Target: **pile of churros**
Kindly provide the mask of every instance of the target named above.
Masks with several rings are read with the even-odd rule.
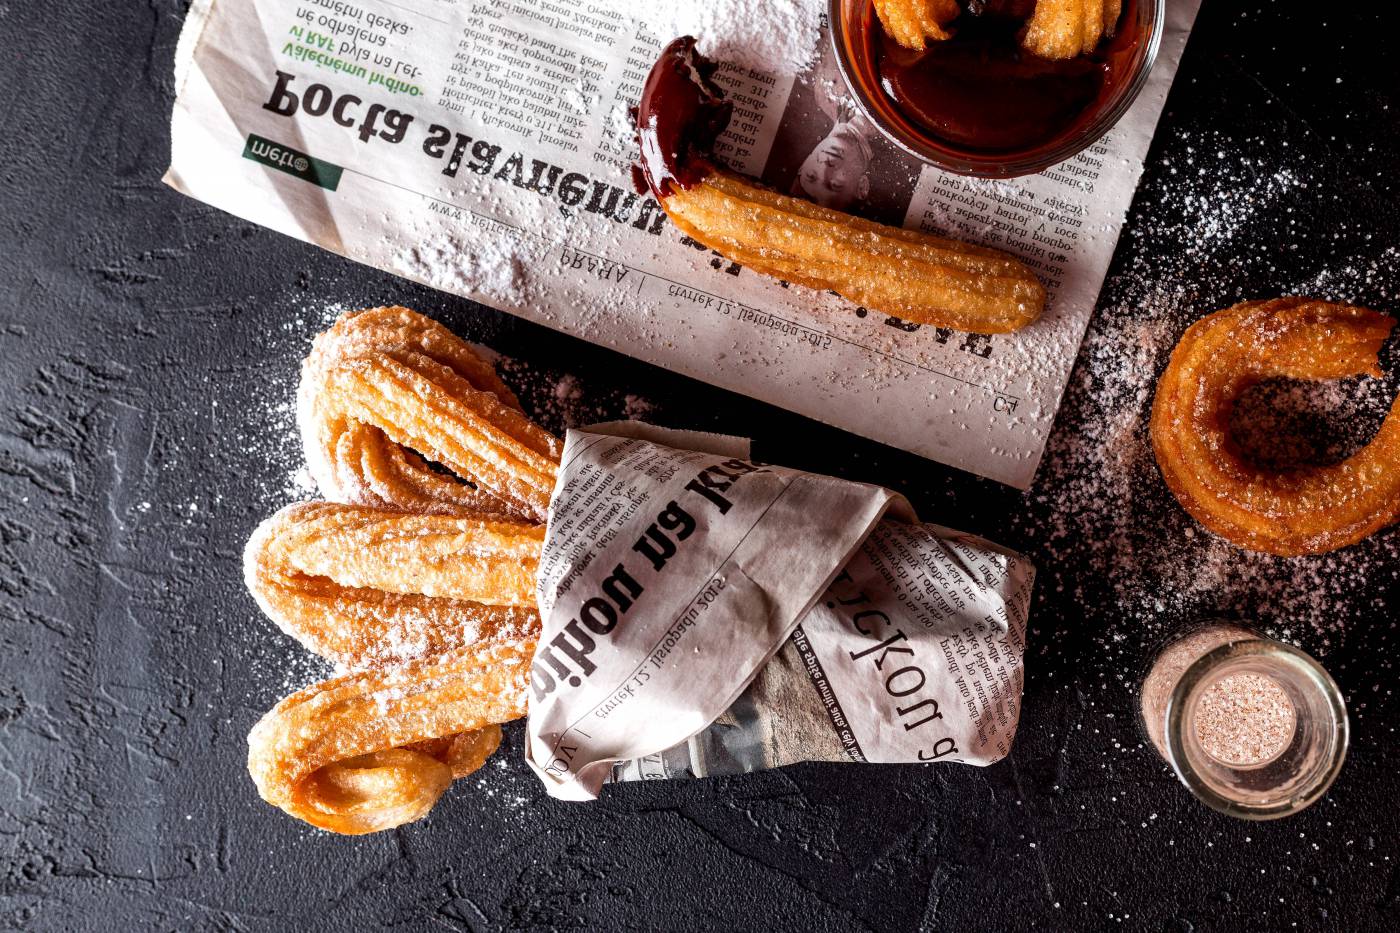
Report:
[[[284,698],[249,733],[249,770],[264,800],[319,828],[349,835],[384,830],[423,817],[454,780],[476,771],[500,745],[502,723],[525,715],[529,668],[540,629],[536,579],[561,442],[530,420],[489,363],[445,328],[405,308],[383,307],[344,315],[316,340],[300,374],[298,420],[305,456],[324,501],[294,504],[262,523],[246,546],[245,582],[264,612],[301,645],[336,664],[337,676]],[[1397,321],[1374,311],[1307,298],[1247,302],[1203,318],[1186,332],[1159,384],[1149,424],[1152,444],[1166,483],[1188,512],[1209,529],[1243,548],[1283,555],[1316,554],[1355,543],[1400,518],[1400,399],[1371,443],[1341,463],[1272,473],[1250,463],[1228,436],[1232,406],[1251,385],[1268,378],[1325,379],[1379,373],[1376,354]],[[638,177],[684,234],[757,271],[843,296],[907,320],[986,333],[1013,332],[1038,319],[1046,290],[1023,263],[997,250],[876,224],[776,193],[721,166],[709,150],[731,114],[692,38],[671,42],[651,71],[635,116],[641,155]],[[1050,58],[1078,54],[1112,29],[1122,9],[1117,0],[1039,0],[1025,28],[1026,47]],[[875,0],[890,32],[917,47],[943,38],[960,5],[939,0]]]
[[[405,308],[379,308],[345,315],[317,339],[301,373],[297,414],[308,464],[325,501],[294,504],[261,524],[245,551],[245,582],[264,612],[288,634],[338,667],[338,675],[285,698],[256,724],[249,736],[249,770],[264,800],[317,827],[347,835],[379,831],[423,817],[452,781],[477,770],[500,745],[500,723],[524,716],[529,665],[540,626],[534,590],[545,516],[561,449],[557,439],[530,421],[490,365],[445,328]]]

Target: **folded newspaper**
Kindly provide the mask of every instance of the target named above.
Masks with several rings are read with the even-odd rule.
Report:
[[[999,183],[963,178],[921,165],[854,118],[824,29],[807,66],[774,60],[766,71],[731,63],[717,75],[737,109],[716,150],[727,162],[777,188],[880,221],[972,240],[1013,252],[1034,268],[1050,290],[1047,313],[1029,329],[1009,335],[964,334],[869,313],[835,296],[784,284],[750,272],[679,235],[655,201],[631,190],[632,135],[625,114],[662,45],[671,39],[636,18],[637,0],[568,5],[551,0],[475,3],[452,0],[194,0],[177,54],[170,185],[211,205],[367,264],[455,293],[880,441],[1022,488],[1031,483],[1200,0],[1170,0],[1160,54],[1147,86],[1123,120],[1096,146],[1039,175]],[[764,16],[792,15],[792,4],[755,4],[742,15],[751,34]],[[803,171],[834,152],[843,160],[838,173]]]
[[[553,797],[590,800],[606,781],[733,774],[810,760],[898,763],[949,761],[988,765],[1007,754],[1019,720],[1025,631],[1034,570],[1025,558],[978,538],[917,521],[904,499],[884,488],[762,464],[749,458],[747,442],[622,423],[569,432],[551,506],[537,585],[543,628],[531,671],[526,757]]]

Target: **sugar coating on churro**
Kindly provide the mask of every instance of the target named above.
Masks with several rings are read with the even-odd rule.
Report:
[[[1248,460],[1230,437],[1230,419],[1235,403],[1251,386],[1270,378],[1325,380],[1354,375],[1381,376],[1376,357],[1396,319],[1361,308],[1299,297],[1241,303],[1197,321],[1183,336],[1159,382],[1150,419],[1150,437],[1165,482],[1184,508],[1200,523],[1240,547],[1285,556],[1322,553],[1356,543],[1400,518],[1400,398],[1371,442],[1338,464],[1305,466],[1281,471],[1262,469]]]
[[[540,626],[534,591],[545,513],[559,454],[558,441],[528,420],[490,365],[443,327],[405,308],[381,308],[343,316],[319,338],[303,368],[298,415],[308,461],[321,491],[336,502],[301,503],[284,509],[257,528],[245,551],[245,582],[265,613],[310,650],[335,662],[343,673],[284,698],[249,734],[249,769],[264,799],[315,826],[339,833],[371,833],[423,817],[451,782],[478,769],[501,743],[499,724],[525,714],[527,669]]]
[[[298,420],[310,470],[324,496],[340,501],[418,511],[470,510],[498,513],[543,521],[561,447],[557,439],[530,421],[490,365],[444,327],[405,308],[388,307],[347,314],[316,340],[303,368],[298,394]]]

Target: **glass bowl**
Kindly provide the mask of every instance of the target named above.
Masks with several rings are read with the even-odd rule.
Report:
[[[830,32],[838,66],[852,95],[865,117],[893,144],[926,163],[957,174],[989,178],[1005,178],[1036,173],[1072,157],[1101,139],[1122,118],[1145,84],[1160,47],[1165,15],[1165,0],[1133,0],[1125,5],[1123,16],[1141,37],[1127,52],[1131,56],[1114,88],[1081,116],[1069,130],[1041,144],[1015,151],[979,151],[960,148],[929,136],[908,119],[882,90],[868,40],[873,8],[872,0],[830,0]]]

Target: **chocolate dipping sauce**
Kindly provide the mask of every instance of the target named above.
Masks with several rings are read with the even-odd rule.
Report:
[[[631,113],[637,136],[640,160],[633,168],[633,183],[638,193],[650,192],[660,201],[674,188],[687,189],[699,182],[712,170],[708,157],[714,142],[731,120],[732,106],[712,79],[718,64],[697,53],[695,37],[685,36],[672,41],[664,50],[645,81],[638,105]]]
[[[1020,33],[1033,5],[1025,0],[988,0],[968,4],[953,25],[953,38],[930,42],[922,52],[905,49],[887,35],[871,8],[862,18],[867,45],[882,92],[919,133],[953,149],[983,153],[1011,153],[1040,147],[1069,135],[1130,77],[1137,43],[1135,0],[1124,3],[1115,34],[1102,40],[1093,52],[1066,60],[1046,60],[1021,48]]]

